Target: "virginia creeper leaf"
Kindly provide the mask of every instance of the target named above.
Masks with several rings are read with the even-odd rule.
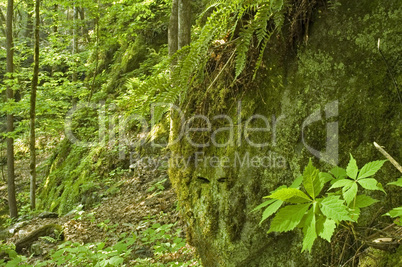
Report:
[[[349,205],[355,197],[357,193],[358,189],[356,182],[353,182],[353,183],[349,189],[344,192],[343,193],[343,197],[347,204],[349,207]]]
[[[275,201],[275,199],[271,199],[269,200],[268,200],[262,203],[256,207],[252,210],[249,212],[254,212],[260,210],[262,208],[267,206],[271,204]]]
[[[392,210],[385,214],[383,215],[390,216],[391,218],[398,217],[402,216],[402,207],[398,207],[393,209]]]
[[[311,158],[303,173],[303,185],[308,194],[314,199],[318,195],[321,190],[323,186],[320,181],[318,174],[319,174],[319,170],[315,168],[312,164]]]
[[[336,179],[341,178],[346,178],[347,176],[346,171],[344,168],[336,167],[335,167],[329,171],[331,172],[329,173],[333,174]]]
[[[345,186],[349,187],[355,182],[349,179],[341,179],[337,181],[329,188],[329,190],[334,188],[345,187]]]
[[[311,204],[310,203],[306,204],[289,205],[284,207],[280,209],[272,220],[268,233],[273,232],[284,232],[292,230],[297,226],[302,219],[306,211],[307,211]]]
[[[306,250],[308,250],[310,253],[314,242],[317,237],[316,226],[316,222],[315,215],[313,212],[313,216],[310,218],[312,219],[305,222],[309,225],[304,226],[307,228],[304,234],[302,250],[302,252]]]
[[[311,199],[304,193],[301,190],[293,188],[283,188],[281,189],[276,191],[267,197],[271,198],[289,202],[294,203],[301,203],[309,201],[311,201]]]
[[[376,161],[370,162],[364,165],[360,171],[358,177],[358,179],[369,177],[375,174],[383,165],[387,160],[378,160],[380,161]]]
[[[319,174],[320,182],[324,185],[328,182],[332,180],[334,180],[333,176],[330,174],[326,172],[320,172]]]
[[[336,222],[333,220],[326,218],[323,216],[321,216],[317,221],[316,227],[318,235],[325,240],[327,240],[329,243],[331,240],[331,238],[335,230],[336,226]]]
[[[358,171],[358,167],[356,161],[350,153],[350,160],[346,169],[346,173],[350,178],[355,179],[356,179]]]
[[[358,183],[364,188],[368,190],[377,190],[385,192],[382,187],[377,181],[376,179],[372,178],[366,178],[358,180]]]
[[[303,180],[303,176],[299,176],[298,178],[294,180],[292,184],[291,183],[290,188],[298,188],[301,184]]]
[[[348,214],[347,208],[343,203],[343,201],[338,197],[340,196],[329,196],[322,200],[320,204],[321,204],[321,211],[325,216],[329,218],[337,221],[348,220],[350,221],[351,219]]]
[[[265,209],[263,213],[262,218],[260,222],[260,224],[269,217],[277,211],[283,203],[283,201],[279,200],[274,200],[274,202]]]
[[[363,195],[358,195],[356,198],[356,203],[355,207],[362,208],[367,207],[377,202],[379,202],[379,200],[374,199],[369,196],[362,194]]]
[[[400,177],[397,181],[388,183],[387,185],[395,185],[401,187],[402,187],[402,177]]]

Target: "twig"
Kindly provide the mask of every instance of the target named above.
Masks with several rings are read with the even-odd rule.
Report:
[[[374,141],[374,146],[391,162],[402,174],[402,166],[391,156],[380,146],[375,142]]]

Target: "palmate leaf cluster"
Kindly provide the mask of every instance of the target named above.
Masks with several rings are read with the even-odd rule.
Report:
[[[229,61],[234,58],[234,81],[238,78],[246,68],[248,60],[248,54],[252,46],[253,39],[257,44],[258,58],[254,65],[254,75],[262,62],[265,49],[272,35],[283,25],[286,5],[283,0],[256,1],[238,0],[223,1],[218,0],[213,2],[199,16],[198,25],[193,28],[192,41],[190,45],[182,48],[171,58],[163,61],[153,75],[144,81],[134,78],[127,81],[126,86],[131,92],[130,100],[134,101],[131,106],[136,108],[135,112],[141,116],[150,115],[152,103],[163,103],[167,105],[159,105],[154,112],[154,121],[159,121],[164,113],[169,109],[169,104],[181,104],[189,88],[200,85],[205,78],[207,64],[211,51],[216,43],[223,45],[231,44],[231,48],[235,56],[230,57]],[[207,16],[205,23],[201,21]],[[172,62],[177,62],[173,68]]]
[[[364,194],[358,194],[359,189],[384,191],[380,183],[372,177],[382,166],[386,160],[379,161],[375,161],[365,164],[360,170],[357,166],[356,161],[351,154],[349,163],[346,169],[336,167],[327,172],[321,172],[313,166],[311,160],[304,170],[303,174],[295,180],[290,187],[282,186],[275,190],[268,197],[264,197],[270,199],[257,207],[253,211],[266,207],[263,213],[261,223],[274,214],[268,233],[273,232],[285,232],[300,228],[302,229],[304,236],[302,247],[302,251],[311,251],[314,241],[319,237],[330,242],[337,226],[343,221],[352,222],[357,222],[360,214],[360,209],[371,205],[379,201]],[[290,204],[286,206],[281,206],[285,203]]]

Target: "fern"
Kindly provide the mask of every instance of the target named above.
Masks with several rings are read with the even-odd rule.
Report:
[[[198,21],[202,21],[206,14],[210,14],[201,29],[197,38],[193,38],[191,45],[179,50],[174,56],[163,63],[158,75],[154,75],[147,80],[140,82],[136,79],[129,79],[125,85],[130,91],[129,106],[133,112],[143,116],[150,116],[152,103],[161,103],[182,104],[181,101],[186,98],[186,93],[193,85],[205,79],[206,67],[209,57],[210,50],[215,40],[225,39],[227,35],[231,35],[228,41],[234,43],[234,49],[235,57],[230,57],[225,66],[234,58],[235,62],[235,80],[242,74],[247,65],[248,53],[255,37],[259,51],[254,71],[254,77],[263,59],[264,51],[273,33],[283,25],[283,0],[260,1],[236,0],[226,1],[218,0],[212,2],[200,16]],[[169,109],[168,105],[159,107],[153,111],[154,121],[159,121],[164,113]],[[179,61],[173,70],[169,72],[171,62]],[[275,27],[270,27],[268,22],[274,20]],[[238,32],[238,36],[234,35]]]

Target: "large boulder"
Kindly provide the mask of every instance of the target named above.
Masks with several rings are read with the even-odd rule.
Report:
[[[401,116],[402,106],[391,75],[401,84],[402,78],[402,50],[400,34],[402,7],[398,1],[351,1],[341,0],[329,8],[317,11],[303,45],[299,47],[297,54],[291,57],[279,37],[268,46],[263,66],[253,82],[231,84],[224,81],[233,77],[221,78],[210,88],[196,88],[189,91],[182,107],[184,119],[174,110],[170,140],[172,153],[169,174],[178,196],[179,204],[183,211],[183,218],[187,223],[188,241],[197,247],[204,266],[320,266],[325,263],[339,265],[338,260],[346,261],[355,251],[344,252],[343,259],[338,257],[346,240],[341,236],[331,244],[321,241],[315,244],[311,254],[301,252],[302,233],[297,231],[282,234],[268,233],[269,221],[259,224],[262,212],[250,213],[270,191],[283,184],[289,185],[301,172],[311,157],[315,166],[326,171],[335,165],[346,167],[350,152],[356,158],[360,168],[366,162],[383,158],[372,144],[375,140],[397,159],[402,159],[401,140]],[[362,215],[362,224],[379,215],[377,211],[383,206],[384,214],[391,205],[401,205],[401,193],[390,191],[388,195],[375,195],[384,201]],[[387,162],[376,177],[382,184],[398,179],[398,172]],[[385,61],[377,49],[379,37]]]

